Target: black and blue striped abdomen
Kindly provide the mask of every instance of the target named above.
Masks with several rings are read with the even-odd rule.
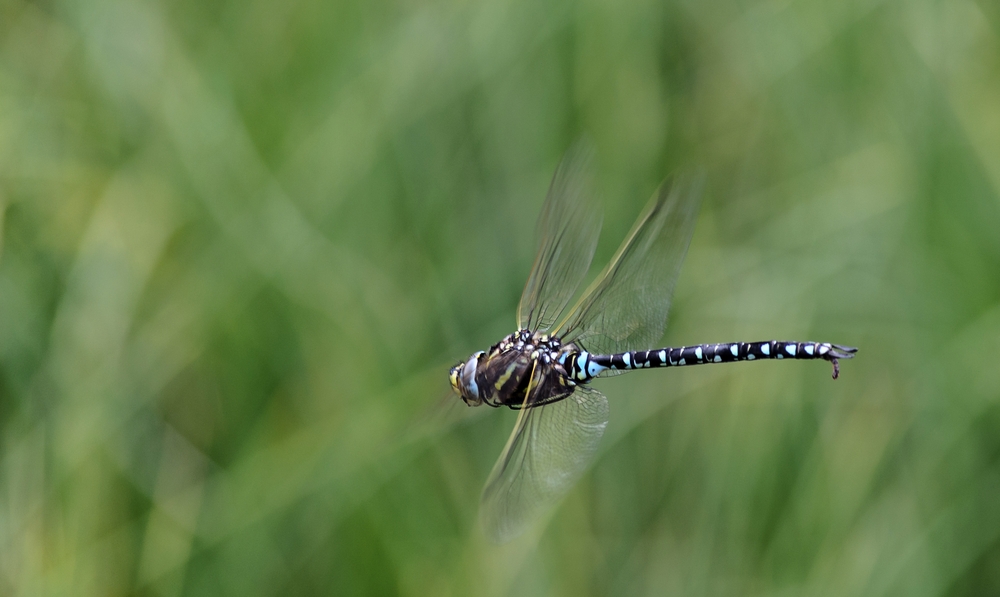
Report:
[[[578,381],[589,381],[606,370],[621,371],[649,368],[771,359],[822,359],[834,363],[834,379],[839,372],[838,359],[851,359],[857,349],[828,343],[781,341],[772,341],[710,344],[619,353],[611,355],[592,355],[586,352],[576,353],[568,370],[569,375]]]

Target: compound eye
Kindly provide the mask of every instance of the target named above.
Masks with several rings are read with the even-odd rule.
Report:
[[[476,355],[473,355],[462,367],[462,373],[461,371],[462,380],[465,384],[467,386],[474,383],[475,375],[478,363],[478,359]]]
[[[478,352],[471,356],[467,362],[462,366],[461,377],[461,383],[467,395],[471,398],[479,399],[479,390],[478,385],[475,379],[479,362],[484,353]]]

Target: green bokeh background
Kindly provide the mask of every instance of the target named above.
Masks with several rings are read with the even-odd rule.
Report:
[[[992,0],[643,2],[505,0],[428,2],[0,0],[0,595],[382,595],[975,596],[1000,594],[1000,7]],[[447,367],[513,330],[515,307],[534,254],[534,224],[552,171],[566,147],[585,134],[598,150],[598,189],[607,213],[596,264],[606,261],[660,180],[671,171],[699,166],[708,175],[704,203],[674,302],[665,345],[778,338],[837,342],[862,347],[835,383],[825,363],[775,362],[648,372],[596,382],[611,400],[612,419],[596,463],[549,518],[511,545],[490,546],[475,523],[480,489],[513,424],[512,412],[449,406]]]

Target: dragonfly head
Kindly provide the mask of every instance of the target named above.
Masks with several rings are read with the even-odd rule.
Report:
[[[454,391],[470,406],[477,406],[483,402],[475,377],[477,368],[484,354],[483,350],[475,353],[464,363],[459,363],[452,368],[449,375],[451,385]]]

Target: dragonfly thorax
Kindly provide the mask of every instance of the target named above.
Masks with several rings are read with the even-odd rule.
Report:
[[[569,394],[576,383],[567,374],[566,364],[570,362],[569,358],[578,351],[574,344],[563,345],[558,337],[522,329],[507,336],[488,350],[474,353],[466,362],[455,365],[450,372],[451,385],[467,404],[474,407],[484,402],[493,407],[506,406],[520,409],[525,403],[525,398],[530,388],[532,398],[530,406],[550,402]]]

